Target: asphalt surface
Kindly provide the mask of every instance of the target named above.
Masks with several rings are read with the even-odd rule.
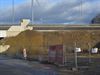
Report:
[[[56,71],[52,69],[49,65],[46,65],[46,66],[37,62],[31,62],[23,60],[15,59],[13,59],[5,57],[0,56],[0,75],[57,75]]]
[[[54,66],[47,64],[42,64],[38,62],[29,61],[17,59],[7,58],[9,57],[0,56],[0,75],[100,75],[100,58],[98,58],[92,59],[92,62],[97,62],[90,65],[90,66],[88,65],[89,68],[88,69],[84,69],[84,68],[79,70],[79,71],[76,72],[75,70],[75,72],[70,70],[68,70],[68,67],[64,68],[58,68],[60,67],[56,68]],[[87,61],[89,60],[85,58],[84,57],[81,61],[82,61],[81,64],[82,67],[84,64],[82,64],[82,62]],[[79,63],[80,60],[78,60]],[[79,67],[79,64],[78,65]]]

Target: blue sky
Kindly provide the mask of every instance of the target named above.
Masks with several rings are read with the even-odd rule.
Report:
[[[10,7],[12,6],[12,2],[13,0],[0,0],[0,6],[1,8]],[[14,0],[15,6],[16,5],[20,5],[18,4],[24,3],[29,0]]]
[[[100,4],[100,0],[82,0],[82,7],[81,4],[81,0],[38,0],[38,2],[35,1],[37,0],[34,0],[34,23],[48,23],[52,24],[56,23],[57,24],[89,24],[92,19],[97,15],[100,14],[100,8],[99,10]],[[14,22],[17,23],[19,23],[21,19],[26,18],[31,20],[31,0],[15,0],[15,18]],[[12,23],[12,0],[0,0],[0,23]],[[81,11],[82,9],[82,13]]]
[[[11,4],[12,2],[12,0],[0,0],[0,4],[4,5],[3,4],[5,5],[6,2],[7,6]],[[15,2],[15,4],[23,3],[25,0],[14,0]]]

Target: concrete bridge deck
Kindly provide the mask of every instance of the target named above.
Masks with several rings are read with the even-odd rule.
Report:
[[[77,25],[29,25],[29,27],[33,27],[33,30],[100,30],[100,26],[99,25],[97,26],[92,26],[88,25],[90,26]],[[7,30],[12,26],[20,26],[18,25],[0,25],[0,30]]]

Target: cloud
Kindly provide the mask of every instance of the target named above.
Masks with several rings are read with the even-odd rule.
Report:
[[[83,2],[81,7],[81,0],[54,0],[56,1],[52,0],[38,0],[39,4],[36,2],[35,1],[34,8],[34,23],[52,23],[50,24],[55,23],[70,24],[89,24],[92,18],[96,16],[96,15],[100,13],[100,8],[99,10],[100,4],[100,0],[87,0],[89,1],[85,0]],[[21,19],[26,18],[27,18],[31,20],[31,3],[29,0],[25,3],[20,4],[15,7],[15,23],[19,23]],[[12,20],[12,16],[11,18],[12,15],[11,8],[8,8],[7,10],[0,12],[0,22],[4,22],[6,23],[10,22],[11,24]]]

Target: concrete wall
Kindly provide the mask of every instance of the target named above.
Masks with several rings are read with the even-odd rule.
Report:
[[[16,36],[22,31],[8,31],[6,32],[7,34],[6,33],[7,37],[11,37]]]
[[[6,30],[0,30],[0,37],[6,37],[7,35]]]
[[[7,49],[11,46],[9,45],[0,45],[0,53],[7,51]]]

